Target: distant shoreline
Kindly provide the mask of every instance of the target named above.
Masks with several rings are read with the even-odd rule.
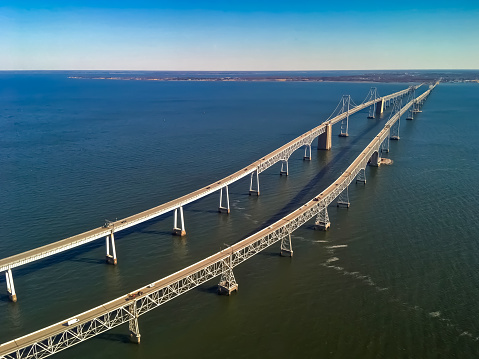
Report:
[[[165,77],[133,76],[68,76],[69,79],[109,80],[126,81],[149,81],[172,82],[357,82],[364,83],[368,82],[381,83],[399,83],[397,82],[410,83],[435,82],[439,78],[436,76],[425,76],[395,75],[374,74],[374,75],[325,76],[307,77],[293,76],[295,77],[253,77],[249,76],[239,77],[238,76],[232,77]],[[479,83],[479,79],[469,78],[471,79],[457,78],[443,78],[441,82],[474,82]]]

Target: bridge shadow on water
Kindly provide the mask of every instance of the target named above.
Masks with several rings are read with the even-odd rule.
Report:
[[[376,127],[378,126],[378,121],[374,121],[361,132],[337,153],[331,159],[286,205],[271,216],[270,218],[242,237],[233,243],[236,243],[279,220],[308,201],[315,195],[320,192],[316,190],[313,194],[311,193],[316,187],[325,174],[333,168],[333,164],[337,163],[347,156],[351,154],[353,146]],[[15,269],[15,277],[21,277],[46,267],[52,266],[66,261],[86,263],[96,265],[105,265],[104,255],[100,258],[93,258],[83,257],[88,253],[105,246],[104,240],[96,240],[63,253],[45,258],[22,266]],[[141,233],[157,235],[170,235],[171,231],[162,231],[148,229],[152,224],[164,221],[171,221],[173,216],[173,212],[169,212],[159,217],[154,218],[131,227],[120,232],[115,235],[115,241],[121,241],[123,237],[136,233]],[[204,209],[185,209],[185,211],[196,213],[218,213],[218,210]],[[9,300],[7,296],[0,295],[0,301]],[[250,195],[242,191],[237,193],[237,195],[246,196]],[[272,172],[267,174],[263,172],[261,175],[279,176]],[[0,283],[5,281],[5,278],[0,278]],[[237,192],[235,191],[229,193],[232,194]],[[302,161],[302,158],[297,160]],[[263,255],[270,255],[266,253]]]
[[[98,239],[67,251],[32,262],[16,268],[14,275],[16,277],[22,277],[38,270],[65,262],[78,262],[104,266],[105,265],[105,259],[104,254],[99,258],[84,257],[89,253],[105,247],[105,243],[103,239]],[[168,213],[163,216],[144,222],[115,234],[115,242],[121,241],[125,237],[131,234],[137,233],[158,234],[172,235],[172,231],[161,231],[147,230],[153,223],[163,221],[173,217],[173,213]],[[0,283],[6,279],[2,276],[0,279]],[[2,296],[0,296],[0,301],[2,301]]]
[[[100,334],[95,337],[96,340],[105,340],[110,341],[123,343],[127,344],[131,344],[130,337],[128,334],[114,333],[105,332],[101,334]]]
[[[315,192],[311,195],[311,191],[316,188],[316,187],[325,174],[329,172],[333,168],[334,164],[339,162],[346,156],[351,155],[353,146],[363,140],[363,136],[365,136],[378,126],[378,121],[373,121],[375,122],[369,125],[335,155],[331,159],[298,193],[285,205],[267,220],[234,243],[237,243],[281,219],[298,208],[306,202],[312,199],[312,197],[320,193],[319,191]],[[265,253],[265,255],[269,255],[269,253]]]

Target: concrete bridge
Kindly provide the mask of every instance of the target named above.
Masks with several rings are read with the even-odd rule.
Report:
[[[311,160],[311,146],[314,139],[318,137],[318,150],[329,150],[331,146],[332,126],[341,121],[349,122],[349,116],[370,106],[370,113],[381,113],[385,105],[388,106],[392,100],[404,97],[422,85],[417,85],[383,97],[377,97],[377,91],[372,89],[363,103],[352,108],[343,108],[343,111],[327,121],[298,137],[244,168],[216,182],[176,199],[153,208],[113,222],[106,221],[105,225],[65,239],[12,256],[0,260],[0,272],[5,272],[8,293],[11,301],[17,301],[17,293],[14,285],[12,269],[88,243],[101,238],[105,238],[106,246],[106,262],[116,265],[118,260],[115,244],[115,233],[170,212],[174,211],[173,234],[181,236],[186,235],[185,223],[183,210],[184,206],[217,191],[220,191],[220,201],[218,211],[230,213],[228,186],[233,183],[245,177],[250,176],[250,183],[249,194],[260,195],[259,174],[280,161],[282,163],[280,175],[288,175],[288,161],[292,153],[301,147],[305,148],[304,160]]]
[[[403,108],[396,106],[384,127],[339,177],[328,187],[312,199],[282,219],[237,243],[190,266],[168,276],[97,307],[35,332],[0,345],[0,359],[42,358],[56,353],[86,340],[124,323],[129,323],[130,339],[138,344],[141,338],[138,321],[138,317],[213,278],[220,276],[218,288],[219,293],[228,295],[239,289],[234,276],[233,268],[275,243],[280,242],[280,255],[293,256],[291,235],[295,230],[316,216],[315,222],[316,228],[324,230],[330,228],[327,207],[338,198],[338,205],[350,205],[347,193],[348,187],[354,180],[365,182],[365,169],[368,164],[379,166],[382,152],[393,133],[394,126],[398,124],[402,115],[412,107],[418,108],[424,101],[437,84],[432,86],[416,99],[410,99]]]

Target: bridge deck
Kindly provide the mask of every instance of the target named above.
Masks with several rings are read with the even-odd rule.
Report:
[[[80,321],[71,327],[66,325],[68,319],[6,343],[0,346],[0,354],[6,358],[35,357],[45,357],[56,352],[53,343],[57,343],[63,339],[55,337],[70,332],[78,340],[70,339],[65,347],[57,346],[58,351],[94,336],[132,319],[131,315],[123,317],[119,320],[110,322],[109,314],[123,310],[126,314],[133,303],[140,305],[139,316],[158,306],[221,274],[220,265],[223,260],[231,256],[233,266],[240,264],[260,251],[288,235],[312,218],[322,209],[326,208],[354,179],[360,170],[366,166],[369,159],[375,151],[379,151],[380,145],[389,135],[391,126],[416,102],[421,101],[432,91],[433,87],[416,99],[409,102],[396,114],[390,119],[379,133],[336,180],[317,196],[280,220],[228,248],[153,283],[133,291],[132,293],[144,292],[134,299],[129,299],[128,295],[123,296],[71,318],[75,318]],[[83,326],[90,328],[95,321],[95,331],[82,331]],[[27,348],[31,349],[21,353],[15,351]],[[97,330],[99,324],[104,326]],[[202,270],[206,275],[201,276]],[[41,356],[36,355],[43,351]]]
[[[181,197],[158,206],[114,222],[111,228],[99,227],[77,235],[43,246],[14,255],[0,260],[0,272],[20,266],[79,246],[106,236],[113,232],[117,232],[133,226],[174,210],[189,203],[193,202],[245,177],[256,171],[260,173],[281,160],[287,160],[293,151],[305,145],[310,144],[316,137],[325,132],[325,127],[327,123],[334,124],[347,117],[345,112],[301,135],[262,158],[252,163],[246,167],[222,179],[202,188]],[[408,92],[410,89],[405,89],[378,99],[364,103],[353,108],[349,112],[349,116],[375,103],[385,99],[400,96]]]

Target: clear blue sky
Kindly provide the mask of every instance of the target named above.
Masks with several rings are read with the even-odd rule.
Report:
[[[235,1],[172,1],[38,0],[34,1],[2,0],[0,4],[0,70],[55,70],[70,69],[153,70],[323,70],[348,69],[479,69],[479,1],[347,1]]]

